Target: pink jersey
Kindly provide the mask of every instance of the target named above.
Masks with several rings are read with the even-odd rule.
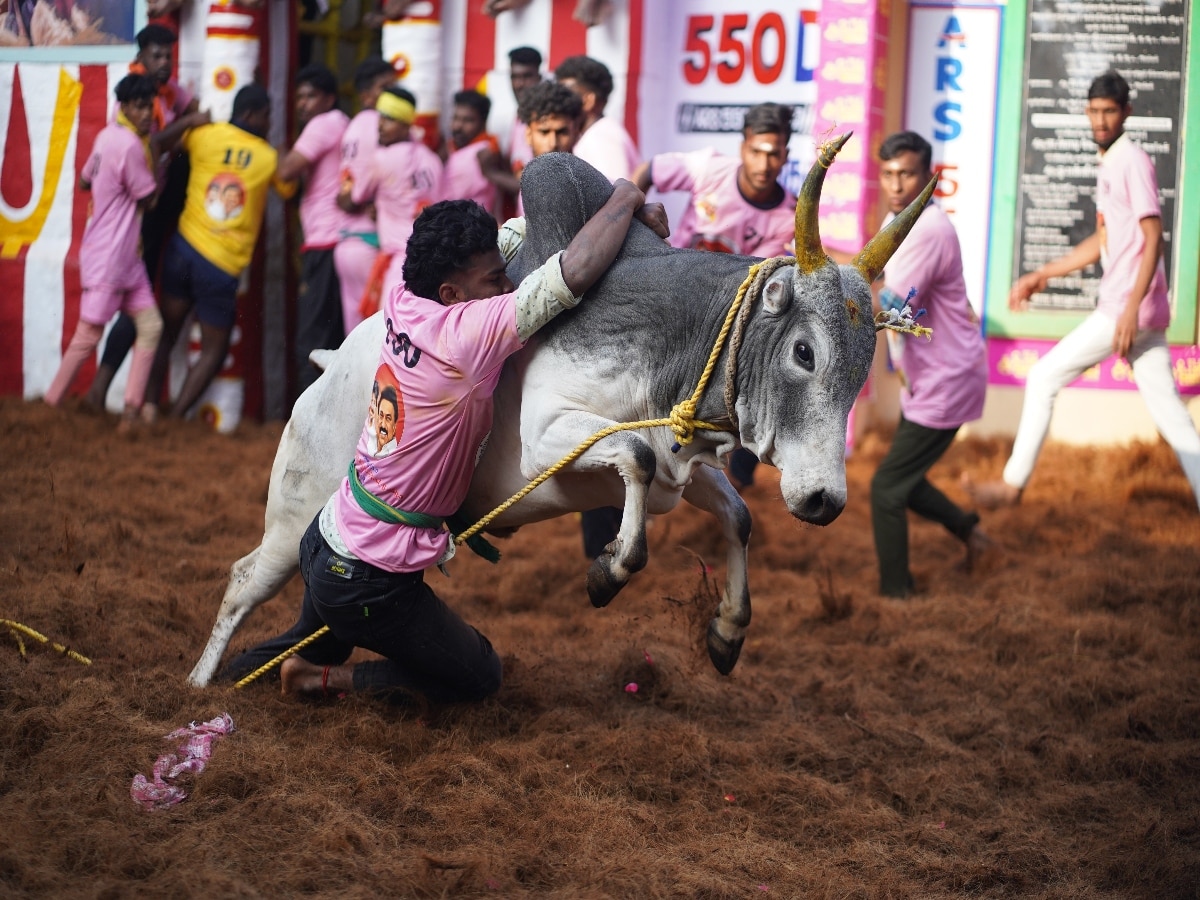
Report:
[[[676,247],[697,248],[765,257],[789,254],[795,231],[795,197],[783,190],[774,204],[759,206],[746,199],[738,188],[737,175],[741,164],[738,158],[721,155],[710,148],[687,153],[665,153],[656,155],[651,162],[651,181],[660,192],[689,191],[692,199],[673,231],[669,241]]]
[[[345,227],[346,215],[336,204],[341,181],[341,144],[349,119],[340,109],[332,109],[315,117],[307,123],[292,149],[308,161],[309,167],[300,204],[300,217],[304,238],[303,250],[332,248],[338,241]]]
[[[383,308],[387,328],[370,409],[353,460],[360,482],[368,491],[395,508],[442,517],[455,513],[465,498],[479,453],[491,428],[493,417],[492,397],[506,358],[522,346],[517,330],[515,293],[448,306],[416,296],[399,284],[388,295]],[[338,533],[357,558],[388,571],[413,572],[433,566],[446,550],[449,536],[446,531],[384,523],[361,510],[345,478],[333,501]]]
[[[1140,225],[1142,218],[1161,217],[1155,168],[1150,156],[1123,133],[1099,158],[1096,199],[1098,232],[1101,239],[1101,262],[1103,271],[1099,287],[1097,310],[1112,319],[1119,319],[1135,284],[1145,246],[1145,238]],[[1138,312],[1138,328],[1160,330],[1168,327],[1171,315],[1168,297],[1164,262],[1160,254],[1156,270]]]
[[[905,299],[913,287],[917,290],[910,303],[914,310],[925,309],[919,321],[933,330],[932,339],[905,335],[902,365],[907,387],[901,391],[901,409],[907,420],[932,429],[953,429],[982,415],[987,380],[986,353],[980,325],[969,304],[963,275],[960,245],[952,223],[941,208],[932,203],[925,208],[908,236],[884,267],[885,288]]]
[[[381,250],[397,257],[403,257],[415,219],[423,208],[440,199],[438,192],[442,171],[441,163],[436,154],[423,144],[415,141],[403,141],[376,149],[361,178],[355,181],[351,195],[352,200],[356,205],[374,200],[377,226]]]
[[[533,159],[533,153],[527,139],[528,126],[518,118],[512,124],[508,138],[508,156],[510,161],[514,166],[514,171],[523,166]]]
[[[141,221],[139,202],[151,196],[156,188],[155,176],[150,167],[145,147],[139,137],[126,126],[113,122],[100,131],[81,174],[91,185],[91,217],[87,224],[79,251],[81,282],[84,288],[112,287],[130,288],[147,277],[139,249]]]
[[[636,146],[624,128],[612,117],[601,117],[580,136],[573,150],[574,155],[596,168],[612,182],[620,178],[629,179],[641,161]]]
[[[360,180],[365,167],[369,166],[372,157],[378,147],[378,127],[379,113],[373,109],[364,109],[351,119],[342,135],[341,146],[341,163],[342,171],[347,173],[356,181]],[[343,228],[349,232],[371,233],[376,231],[375,221],[367,212],[355,214],[347,214]]]
[[[498,190],[483,174],[478,158],[479,152],[487,147],[490,139],[482,135],[479,139],[451,153],[445,162],[440,189],[440,199],[450,200],[465,199],[473,200],[495,215],[498,207]]]

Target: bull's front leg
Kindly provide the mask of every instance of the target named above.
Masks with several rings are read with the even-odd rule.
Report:
[[[645,530],[647,492],[656,472],[656,459],[652,448],[644,438],[633,431],[622,431],[602,438],[563,471],[574,475],[592,473],[599,475],[615,471],[625,485],[621,525],[617,536],[591,564],[586,577],[586,586],[591,603],[596,607],[605,607],[627,583],[633,573],[644,568],[648,560],[648,547]],[[615,423],[592,414],[574,413],[561,417],[542,432],[536,445],[525,449],[525,468],[540,472],[555,464],[588,437]],[[597,478],[593,504],[589,508],[607,505],[612,487]],[[592,493],[585,487],[585,496]]]
[[[750,511],[723,473],[708,466],[697,466],[683,494],[684,500],[696,507],[710,512],[717,520],[727,544],[727,568],[725,590],[715,615],[707,627],[706,642],[711,662],[721,674],[728,675],[737,663],[751,616],[747,571],[747,549],[752,523]]]

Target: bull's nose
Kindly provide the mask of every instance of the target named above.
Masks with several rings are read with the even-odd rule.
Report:
[[[826,525],[837,519],[844,507],[844,502],[828,491],[822,490],[807,494],[793,514],[804,521],[818,525]]]

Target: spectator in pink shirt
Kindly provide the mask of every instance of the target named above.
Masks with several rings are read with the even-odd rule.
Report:
[[[365,59],[355,70],[354,83],[361,111],[351,119],[342,137],[341,148],[342,179],[351,183],[361,178],[364,167],[368,166],[378,146],[378,130],[379,114],[374,107],[379,94],[396,80],[396,72],[390,64],[378,56]],[[347,215],[334,257],[340,285],[343,322],[347,335],[362,319],[360,306],[379,247],[379,239],[373,210],[369,207],[360,212]]]
[[[1011,454],[1000,481],[967,486],[980,506],[1006,506],[1019,503],[1047,434],[1057,393],[1094,365],[1114,354],[1130,361],[1136,385],[1160,433],[1176,453],[1196,499],[1200,505],[1200,436],[1181,398],[1173,376],[1166,335],[1171,315],[1163,257],[1163,228],[1154,161],[1126,133],[1123,127],[1132,110],[1129,85],[1119,73],[1111,70],[1093,79],[1085,111],[1098,149],[1096,230],[1066,254],[1022,276],[1009,294],[1010,309],[1024,310],[1034,294],[1045,290],[1049,279],[1062,277],[1100,261],[1102,270],[1096,309],[1034,365],[1028,375],[1024,404]]]
[[[464,90],[454,94],[449,152],[444,165],[440,193],[441,199],[469,199],[478,203],[494,215],[498,212],[499,191],[484,173],[479,154],[485,150],[492,154],[499,154],[499,146],[495,138],[486,132],[486,125],[492,102],[484,95],[472,90]]]
[[[357,177],[343,180],[338,196],[339,207],[352,214],[361,213],[370,204],[374,204],[380,247],[360,311],[364,317],[371,314],[394,284],[399,283],[407,244],[416,218],[424,208],[439,199],[442,165],[436,154],[422,143],[409,140],[411,128],[416,116],[416,98],[404,88],[390,86],[383,90],[377,99],[379,147]]]
[[[627,131],[615,120],[604,115],[605,108],[614,86],[611,74],[606,66],[596,59],[582,55],[566,58],[555,70],[555,80],[579,94],[583,105],[583,119],[580,137],[573,153],[596,168],[611,181],[621,178],[631,179],[640,161],[637,148]]]
[[[534,157],[553,152],[572,152],[579,135],[582,103],[578,95],[556,82],[544,81],[524,91],[518,112],[519,120],[525,123],[526,141]],[[484,173],[504,194],[517,197],[517,214],[523,213],[519,189],[522,169],[516,172],[505,165],[502,158],[497,154],[484,152],[479,156]]]
[[[341,179],[341,144],[349,119],[337,106],[337,82],[333,72],[321,64],[310,64],[299,70],[295,77],[295,114],[301,133],[278,167],[280,181],[303,181],[300,205],[300,218],[303,235],[301,254],[302,269],[297,304],[294,340],[296,395],[303,392],[320,373],[309,361],[309,354],[316,349],[333,349],[339,346],[345,334],[340,287],[334,262],[334,252],[348,219],[337,202]]]
[[[933,330],[933,339],[905,335],[899,368],[902,374],[901,418],[891,446],[871,480],[872,525],[880,573],[880,593],[888,597],[905,598],[916,589],[909,567],[907,510],[940,524],[966,545],[969,569],[993,545],[979,527],[979,515],[963,511],[928,480],[927,474],[950,446],[961,425],[982,415],[987,379],[986,352],[979,321],[968,303],[958,237],[947,215],[931,200],[884,269],[880,303],[884,309],[903,309],[908,302],[921,311],[922,323]],[[892,217],[905,209],[932,179],[932,146],[915,132],[900,132],[887,137],[880,148],[880,184]]]
[[[137,419],[143,403],[148,374],[162,328],[162,321],[139,250],[142,211],[153,202],[157,186],[153,168],[153,155],[149,138],[157,86],[153,78],[135,74],[124,77],[114,89],[119,106],[117,117],[99,133],[81,175],[80,188],[92,193],[92,210],[79,251],[82,294],[79,323],[44,400],[57,407],[85,360],[95,351],[105,325],[119,309],[128,313],[136,326],[132,368],[126,389],[122,428],[127,428]]]
[[[478,453],[492,426],[492,396],[507,358],[556,315],[576,305],[617,255],[633,217],[643,208],[644,195],[630,182],[618,182],[610,199],[569,244],[514,288],[506,273],[506,258],[517,251],[522,222],[507,224],[500,238],[493,217],[472,201],[444,201],[427,208],[413,225],[401,283],[391,289],[384,305],[389,326],[376,373],[381,398],[396,396],[399,410],[382,432],[370,409],[347,477],[314,520],[302,540],[299,556],[306,589],[299,621],[288,631],[234,658],[221,677],[237,679],[328,624],[330,630],[284,662],[279,672],[284,694],[365,691],[386,694],[399,701],[465,702],[481,700],[500,689],[502,665],[489,640],[446,605],[425,582],[424,571],[449,562],[455,546],[444,523],[464,502]],[[381,654],[384,660],[345,664],[356,646]],[[659,206],[659,232],[666,233]]]
[[[751,107],[744,116],[743,137],[737,158],[706,149],[685,153],[661,153],[637,168],[633,180],[645,191],[652,186],[661,192],[686,191],[691,200],[672,232],[671,243],[675,246],[765,257],[789,254],[792,250],[796,198],[786,191],[778,180],[787,159],[791,132],[792,108],[774,103],[764,103]]]
[[[157,89],[150,129],[151,138],[156,138],[155,174],[159,190],[156,202],[142,213],[142,255],[152,286],[157,278],[162,249],[176,228],[186,192],[187,168],[183,156],[171,154],[184,130],[174,123],[198,110],[198,99],[174,78],[174,53],[177,40],[176,33],[161,24],[151,23],[136,34],[138,53],[129,68],[131,73],[146,75],[153,79]],[[134,344],[136,330],[132,318],[121,311],[109,332],[95,377],[87,395],[87,404],[96,409],[104,409],[110,383]],[[119,105],[114,103],[111,118],[115,120]]]

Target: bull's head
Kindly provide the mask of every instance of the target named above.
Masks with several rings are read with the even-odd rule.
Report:
[[[767,280],[762,294],[763,314],[752,320],[745,339],[757,345],[754,358],[766,371],[748,372],[745,365],[739,366],[737,410],[743,444],[780,469],[783,498],[792,514],[805,521],[826,525],[838,516],[846,503],[845,442],[848,415],[868,376],[877,342],[870,286],[918,218],[936,185],[936,178],[914,202],[868,243],[851,265],[838,266],[823,250],[818,224],[818,205],[825,172],[847,139],[848,134],[822,147],[798,197],[795,219],[796,265],[780,268]]]

